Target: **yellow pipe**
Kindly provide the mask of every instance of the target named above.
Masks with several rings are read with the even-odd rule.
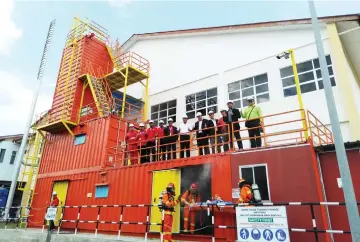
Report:
[[[291,56],[292,65],[294,76],[297,94],[298,99],[299,107],[302,111],[301,112],[302,123],[305,136],[305,139],[308,140],[308,133],[307,129],[306,120],[303,103],[301,91],[300,86],[299,77],[298,75],[296,63],[293,49],[290,49],[289,52]]]
[[[61,121],[70,134],[70,135],[74,137],[74,134],[68,126],[66,122],[67,121],[62,120]]]
[[[145,92],[144,103],[143,116],[143,120],[147,120],[148,104],[148,98],[149,94],[148,85],[149,80],[148,78],[146,79]]]
[[[124,118],[124,114],[126,102],[126,95],[127,87],[128,75],[128,71],[129,67],[127,65],[126,70],[125,78],[124,89],[123,98],[122,109],[121,118]]]

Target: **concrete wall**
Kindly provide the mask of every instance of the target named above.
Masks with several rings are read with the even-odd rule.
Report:
[[[162,38],[141,40],[129,49],[150,60],[151,70],[149,106],[176,99],[177,103],[177,121],[181,120],[181,116],[185,113],[185,96],[217,86],[218,96],[218,110],[225,106],[228,95],[228,83],[265,73],[268,75],[270,101],[259,104],[266,115],[298,109],[297,96],[284,97],[281,78],[279,69],[291,65],[290,59],[277,60],[274,55],[290,48],[294,48],[297,63],[317,58],[317,53],[310,24],[299,26],[274,27],[263,29],[253,29],[214,34],[191,36],[180,36],[176,38]],[[304,107],[314,113],[325,125],[329,126],[329,119],[325,97],[323,89],[303,94]],[[337,84],[333,89],[342,130],[345,142],[350,140],[349,122],[344,107],[343,97]],[[325,54],[331,54],[327,37],[326,26],[322,24],[322,33],[324,39]],[[277,128],[271,127],[272,131],[284,130],[284,128]],[[336,70],[333,65],[336,81],[337,75]],[[351,78],[351,82],[355,82],[355,78]],[[295,126],[288,125],[288,129]],[[282,116],[279,120],[283,120]]]
[[[11,156],[12,156],[12,152],[15,151],[18,153],[19,147],[20,149],[20,144],[13,143],[11,140],[5,140],[1,142],[0,143],[0,149],[6,149],[5,155],[4,159],[2,163],[0,163],[0,181],[11,181],[13,172],[14,172],[14,164],[10,164]]]

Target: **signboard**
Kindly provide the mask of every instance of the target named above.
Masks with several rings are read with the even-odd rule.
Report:
[[[240,196],[240,189],[238,188],[232,188],[232,198],[234,199],[238,199]]]
[[[48,208],[47,212],[45,216],[45,220],[55,220],[56,214],[57,212],[57,208]]]
[[[260,207],[236,207],[236,215],[237,229],[238,241],[247,242],[290,242],[286,210],[284,206],[264,206]]]

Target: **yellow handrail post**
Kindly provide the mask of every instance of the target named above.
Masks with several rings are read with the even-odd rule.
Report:
[[[298,100],[300,110],[304,110],[303,102],[302,97],[299,80],[295,58],[293,49],[290,49],[289,52],[291,56],[292,65],[294,76],[294,77],[296,88]],[[301,112],[302,122],[303,127],[306,141],[308,138],[308,132],[306,128],[306,120],[305,113],[303,112]]]
[[[123,96],[122,109],[121,118],[124,118],[124,114],[126,102],[126,94],[127,88],[128,76],[129,68],[127,65],[126,70],[125,76],[124,91]]]
[[[149,78],[146,79],[145,92],[144,103],[143,116],[143,120],[146,120],[148,109],[148,98],[149,94],[148,85]]]

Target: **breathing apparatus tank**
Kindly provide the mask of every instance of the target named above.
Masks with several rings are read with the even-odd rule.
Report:
[[[253,194],[253,200],[257,203],[258,203],[262,201],[261,196],[258,185],[254,183],[254,185],[253,183],[251,187]]]

